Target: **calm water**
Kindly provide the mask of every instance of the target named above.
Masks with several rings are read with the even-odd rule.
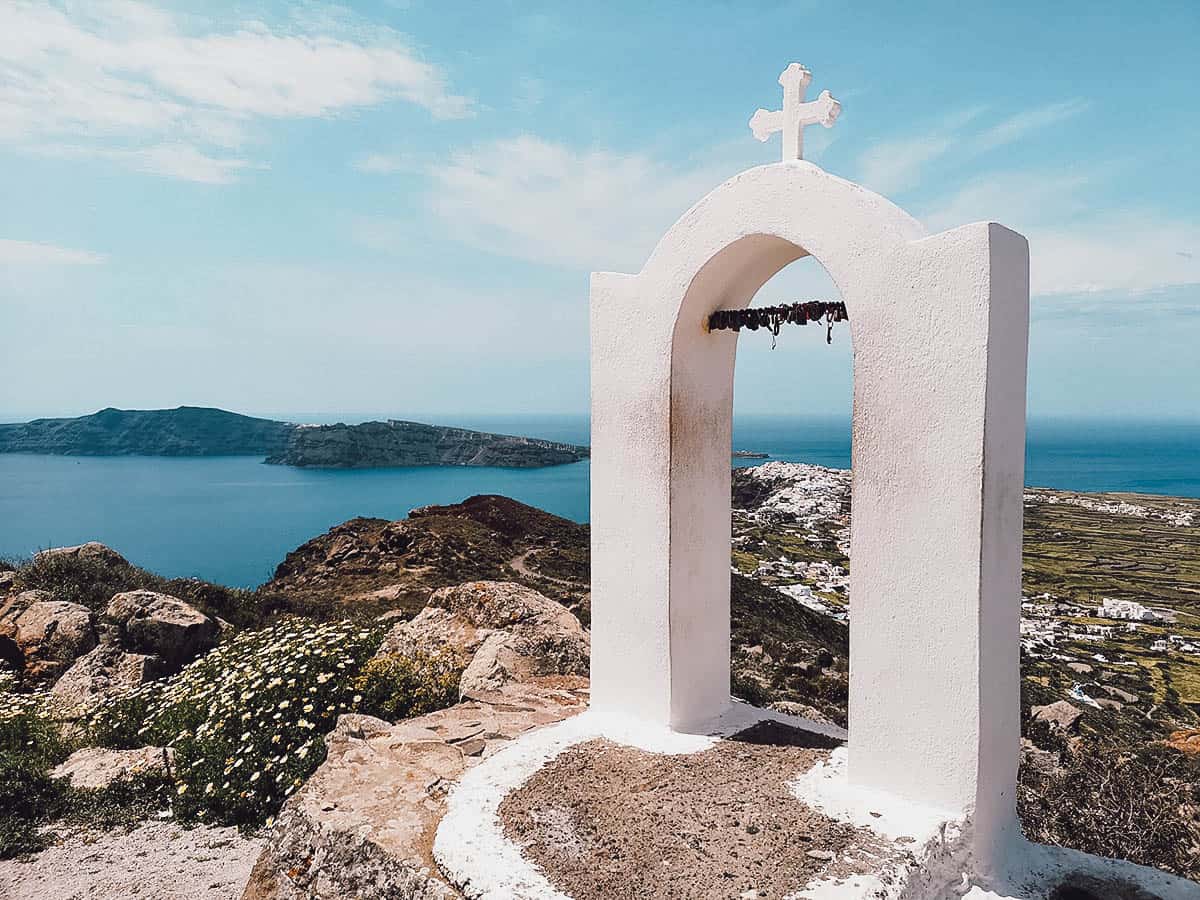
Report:
[[[457,502],[475,493],[501,493],[578,521],[588,519],[589,463],[532,470],[452,467],[352,471],[304,470],[264,465],[258,457],[175,459],[151,457],[88,458],[0,454],[0,556],[22,557],[44,547],[99,540],[121,551],[133,562],[168,576],[197,576],[228,585],[251,586],[264,582],[289,550],[354,515],[402,518],[414,506]],[[1082,490],[1121,490],[1200,497],[1200,424],[1032,422],[1028,431],[1027,480],[1030,484]],[[746,418],[736,420],[734,447],[771,453],[773,459],[848,467],[851,443],[847,421]],[[458,420],[463,426],[582,443],[588,440],[585,418],[504,418]]]

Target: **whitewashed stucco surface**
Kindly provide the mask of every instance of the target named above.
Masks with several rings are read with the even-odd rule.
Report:
[[[943,808],[973,812],[980,841],[1001,841],[1012,828],[1018,733],[1019,567],[1028,297],[1026,240],[997,224],[977,223],[932,236],[889,201],[804,161],[789,161],[748,170],[715,189],[669,229],[638,276],[598,273],[592,279],[592,417],[593,705],[600,712],[632,716],[686,730],[719,715],[729,702],[729,480],[735,334],[706,331],[707,315],[718,308],[745,307],[764,282],[789,263],[810,253],[827,269],[847,305],[854,348],[852,603],[849,776],[852,782]]]

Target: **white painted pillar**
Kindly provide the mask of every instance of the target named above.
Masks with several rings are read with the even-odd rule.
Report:
[[[973,809],[978,837],[985,843],[1011,830],[1019,743],[1019,609],[1028,300],[1027,246],[1024,238],[998,225],[978,223],[912,243],[896,261],[892,297],[851,309],[855,340],[851,568],[851,628],[849,777],[851,782],[956,812]]]

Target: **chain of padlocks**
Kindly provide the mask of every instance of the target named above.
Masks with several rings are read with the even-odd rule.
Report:
[[[739,331],[743,328],[753,331],[763,328],[773,334],[772,347],[784,323],[801,325],[824,322],[827,327],[827,343],[832,343],[832,329],[835,322],[847,321],[848,317],[845,302],[805,301],[777,306],[739,309],[717,310],[708,317],[708,330],[728,330]]]

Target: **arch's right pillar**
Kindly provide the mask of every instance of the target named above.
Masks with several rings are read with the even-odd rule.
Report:
[[[849,734],[850,782],[956,813],[973,811],[976,847],[984,853],[1015,833],[1015,788],[1019,749],[1019,631],[1028,308],[1028,246],[1023,237],[998,225],[978,223],[913,242],[876,267],[882,277],[869,287],[870,301],[850,306],[855,345]]]

